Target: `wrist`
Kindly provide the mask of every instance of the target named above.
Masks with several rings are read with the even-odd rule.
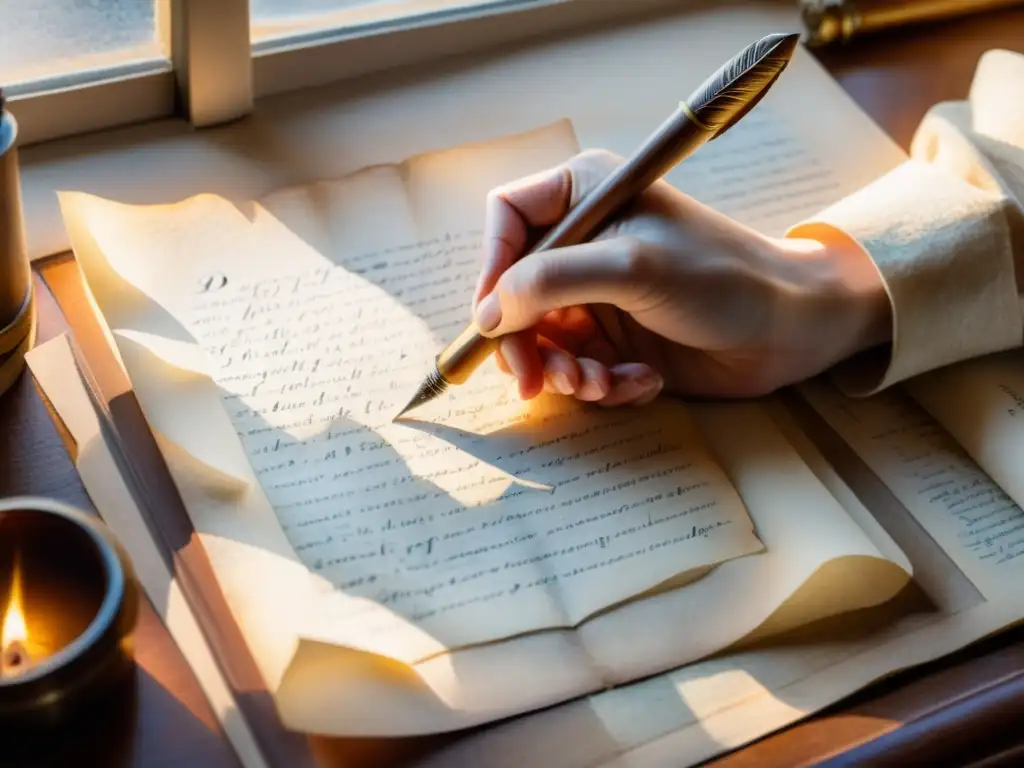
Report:
[[[837,230],[830,230],[821,235],[821,239],[813,241],[823,252],[823,256],[834,265],[834,284],[826,292],[838,296],[849,310],[849,318],[853,332],[851,342],[853,346],[851,355],[893,341],[893,316],[891,300],[881,274],[868,252],[856,241]]]
[[[828,358],[823,364],[828,367],[856,354],[892,341],[893,319],[891,303],[882,277],[870,256],[858,243],[839,231],[826,227],[802,227],[800,238],[783,238],[782,245],[786,269],[794,286],[796,322],[803,324],[810,344],[820,344],[823,352]]]

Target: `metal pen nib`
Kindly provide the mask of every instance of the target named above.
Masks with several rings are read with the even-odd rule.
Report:
[[[448,389],[448,384],[436,367],[426,377],[413,397],[393,419],[394,422],[410,411],[442,395]]]
[[[464,384],[476,368],[497,349],[500,340],[485,338],[478,334],[475,325],[471,324],[436,357],[434,366],[424,379],[415,395],[392,421],[396,420],[409,411],[426,403],[444,394],[450,386]]]
[[[639,194],[706,143],[723,134],[749,113],[774,84],[790,61],[799,42],[799,34],[770,34],[752,43],[716,70],[636,151],[572,209],[531,248],[530,253],[579,244],[595,236]],[[396,418],[444,393],[450,385],[462,385],[498,346],[499,340],[481,335],[472,323],[438,355],[433,368],[414,397]]]

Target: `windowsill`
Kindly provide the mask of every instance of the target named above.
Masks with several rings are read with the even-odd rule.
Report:
[[[487,53],[265,97],[248,118],[222,127],[194,130],[183,120],[165,120],[27,147],[21,151],[22,185],[30,256],[34,259],[68,250],[56,193],[60,190],[84,191],[129,204],[170,203],[198,193],[213,193],[238,201],[254,199],[280,187],[344,175],[367,165],[398,160],[417,153],[522,131],[567,117],[573,121],[581,147],[601,146],[623,154],[632,150],[694,87],[727,57],[764,33],[801,29],[794,3],[749,2],[665,14],[655,19]]]

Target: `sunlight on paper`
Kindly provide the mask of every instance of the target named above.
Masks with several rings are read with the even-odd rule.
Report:
[[[563,121],[523,135],[368,168],[345,178],[281,190],[243,207],[206,195],[175,206],[132,209],[74,195],[61,198],[76,252],[105,317],[119,332],[118,343],[147,419],[164,441],[160,445],[211,556],[225,571],[247,573],[225,589],[229,604],[244,604],[255,582],[270,605],[288,604],[260,633],[281,637],[273,655],[283,659],[295,646],[275,627],[296,627],[298,634],[412,663],[455,648],[557,627],[569,627],[681,574],[764,550],[746,509],[682,404],[659,403],[640,410],[584,407],[570,398],[547,396],[525,405],[508,392],[510,381],[491,360],[466,383],[417,413],[418,423],[392,421],[433,365],[438,350],[467,326],[482,249],[486,192],[508,178],[560,162],[577,150],[571,126]],[[142,347],[157,338],[192,340],[207,358],[208,376],[185,372]],[[92,228],[88,220],[98,217],[113,225]],[[218,476],[243,480],[229,488]]]
[[[209,361],[201,349],[197,347],[193,341],[178,341],[155,333],[136,331],[129,329],[114,329],[113,333],[116,338],[127,339],[150,351],[168,364],[182,371],[199,373],[210,376],[210,366]]]
[[[795,717],[804,716],[805,712],[776,698],[771,690],[743,668],[723,668],[719,671],[693,678],[673,681],[681,699],[707,734],[724,746],[733,746],[736,742],[735,735],[738,726],[733,718],[715,717],[744,700],[750,701],[764,696],[772,700],[773,709],[785,709]]]
[[[225,288],[216,297],[198,305],[195,329],[209,358],[210,375],[221,388],[234,420],[259,455],[290,450],[298,462],[333,461],[341,456],[326,446],[342,431],[364,430],[359,450],[394,456],[405,463],[412,478],[430,482],[466,507],[496,501],[508,487],[510,478],[467,455],[452,454],[451,447],[434,437],[393,423],[392,419],[433,363],[433,352],[443,345],[442,335],[380,285],[354,271],[320,258],[320,266]],[[496,386],[506,387],[498,371],[494,369],[459,391],[458,407],[447,397],[424,412],[476,435],[499,427],[523,411],[523,405],[511,400],[498,407],[491,396]],[[272,442],[260,440],[260,435],[274,436]],[[482,473],[468,481],[467,473]]]
[[[343,598],[365,597],[451,645],[458,634],[435,634],[444,627],[475,625],[469,618],[454,626],[446,617],[455,611],[491,622],[494,600],[533,601],[542,626],[567,626],[620,599],[686,571],[761,549],[743,505],[713,461],[682,405],[661,403],[640,411],[596,409],[553,395],[522,403],[492,359],[470,381],[416,411],[413,420],[392,421],[434,363],[436,352],[466,325],[481,244],[478,231],[451,231],[360,251],[328,247],[310,222],[314,214],[293,200],[282,207],[290,222],[256,212],[253,239],[289,254],[302,231],[302,260],[252,280],[232,281],[196,295],[177,311],[212,361],[211,374],[257,479],[295,551],[316,575],[328,578]],[[604,566],[643,557],[645,567],[604,594],[584,585],[590,579],[605,584]],[[508,635],[537,622],[520,611],[501,612]],[[329,611],[334,626],[358,608],[351,599],[339,599]],[[566,610],[551,595],[557,581],[562,598],[576,605]],[[382,172],[374,168],[364,184],[380,185]],[[338,186],[337,193],[348,199],[353,190]],[[364,182],[359,176],[348,183],[357,190]],[[312,246],[332,258],[312,257]],[[541,540],[553,553],[535,550]]]
[[[322,573],[312,572],[289,554],[280,554],[230,538],[205,533],[202,543],[210,555],[222,562],[244,563],[249,571],[256,570],[267,578],[268,587],[261,593],[261,600],[277,607],[277,622],[291,631],[278,635],[267,633],[249,640],[261,646],[260,651],[276,657],[291,657],[297,637],[330,642],[338,622],[345,622],[347,630],[347,647],[404,662],[411,648],[416,657],[431,657],[449,650],[445,644],[418,626],[406,616],[373,598],[338,589],[334,583]],[[229,597],[234,589],[246,589],[244,580],[234,586],[224,585]]]

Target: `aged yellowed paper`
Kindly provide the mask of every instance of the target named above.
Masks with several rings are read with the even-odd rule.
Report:
[[[309,611],[313,636],[413,663],[436,652],[552,627],[569,626],[667,580],[763,549],[740,499],[708,452],[683,407],[666,403],[640,413],[584,409],[553,398],[525,407],[505,394],[505,381],[493,364],[424,417],[443,426],[442,435],[392,422],[392,417],[429,365],[442,339],[467,321],[480,237],[467,228],[478,222],[486,191],[514,173],[550,166],[571,154],[573,135],[566,123],[488,146],[449,151],[306,189],[279,193],[254,207],[251,222],[205,198],[142,214],[149,234],[170,254],[123,262],[106,249],[110,269],[145,270],[132,284],[161,305],[186,339],[173,342],[193,357],[190,367],[218,391],[233,432],[215,433],[205,410],[189,399],[149,398],[157,419],[178,426],[180,438],[156,428],[174,446],[203,445],[210,452],[187,451],[264,497],[292,549],[315,579],[336,588]],[[121,353],[138,390],[152,392],[144,378],[174,360],[176,352],[162,353],[167,341],[114,324],[113,333],[129,337]],[[101,283],[97,261],[79,255],[90,285]],[[181,240],[159,229],[188,226]],[[244,455],[222,461],[239,442]]]
[[[256,743],[248,724],[239,712],[230,688],[219,669],[201,628],[179,585],[120,472],[101,424],[103,417],[94,407],[79,373],[68,338],[63,335],[29,351],[26,358],[30,371],[75,443],[75,463],[87,493],[104,521],[128,552],[136,576],[187,661],[242,764],[247,768],[267,768],[267,764]]]
[[[993,588],[987,596],[977,591],[953,563],[972,551],[969,540],[950,544],[949,558],[943,550],[909,546],[916,583],[888,603],[736,647],[712,659],[699,661],[644,681],[597,694],[472,735],[415,764],[425,766],[472,766],[481,754],[494,758],[488,763],[500,767],[543,763],[549,755],[558,754],[562,765],[656,766],[698,763],[796,721],[896,671],[931,661],[1024,620],[1024,601],[1019,590]],[[782,431],[837,498],[843,499],[854,520],[869,512],[855,501],[858,497],[881,503],[871,509],[907,543],[941,531],[948,513],[946,498],[928,498],[908,511],[896,502],[906,519],[897,525],[883,508],[887,502],[857,465],[832,452],[827,461],[818,448],[818,430],[788,405],[774,399],[766,405]],[[1003,569],[1004,588],[1016,583],[1011,572]],[[922,520],[926,527],[914,531],[911,526]],[[576,747],[567,752],[563,744],[570,740]],[[897,444],[906,445],[906,439],[897,433]],[[879,547],[889,547],[882,532]],[[895,484],[894,493],[910,498]],[[853,400],[853,409],[866,404]]]
[[[625,760],[630,765],[662,765],[668,755],[672,761],[695,762],[801,717],[890,671],[940,655],[1012,622],[1024,607],[1018,602],[987,603],[976,599],[940,612],[912,600],[901,599],[888,607],[888,615],[860,612],[817,635],[796,635],[759,648],[736,651],[634,684],[597,694],[460,739],[427,764],[472,767],[484,753],[492,766],[531,764],[593,765]],[[115,474],[106,444],[97,438],[98,428],[65,340],[60,337],[34,351],[29,365],[81,448],[77,464],[91,496],[141,566],[146,589],[159,606],[167,593],[167,619],[184,651],[247,763],[259,766],[258,757],[235,716],[229,697],[197,632],[187,630],[191,616],[185,605],[176,611],[177,593],[164,579],[147,577],[160,560],[130,497]],[[849,506],[849,488],[806,439],[786,410],[770,402],[766,410],[781,422],[780,431],[796,443],[803,458],[836,497],[845,499],[852,518],[866,512]],[[506,648],[508,663],[515,667],[515,648]],[[881,550],[888,546],[884,533],[876,540]],[[944,595],[933,594],[928,596],[940,603]]]
[[[323,640],[332,627],[315,625],[309,608],[335,587],[327,579],[313,579],[261,493],[216,386],[174,316],[152,312],[152,300],[137,288],[145,261],[159,250],[169,260],[207,249],[226,255],[237,247],[237,229],[252,226],[262,237],[247,241],[238,261],[280,243],[274,224],[306,232],[305,243],[318,252],[367,236],[359,224],[377,214],[354,196],[328,218],[324,201],[339,190],[330,182],[282,192],[240,209],[212,196],[159,225],[146,209],[117,209],[87,201],[66,220],[75,229],[78,258],[95,255],[89,284],[173,469],[205,546],[221,566],[218,576],[290,725],[336,733],[411,733],[460,727],[539,707],[691,661],[781,619],[781,628],[885,600],[911,567],[897,545],[864,512],[848,489],[791,430],[773,424],[760,404],[690,410],[755,523],[765,552],[729,560],[685,588],[656,595],[586,621],[576,632],[555,630],[448,653],[428,636],[402,637],[435,656],[416,664],[396,665],[381,655],[346,651]],[[1020,610],[1011,604],[981,605],[936,591],[927,597],[956,606],[940,632],[901,639],[925,621],[890,623],[892,634],[866,644],[854,639],[796,642],[779,649],[729,654],[527,718],[466,745],[464,765],[483,746],[494,763],[537,764],[574,742],[582,764],[597,763],[633,749],[635,765],[656,761],[662,748],[675,761],[693,762],[790,722],[896,668],[929,659],[1008,623]],[[764,105],[721,141],[672,174],[672,183],[755,226],[778,235],[794,220],[834,201],[903,159],[898,151],[802,53]],[[654,99],[622,88],[610,109],[602,86],[600,105],[577,110],[591,133],[613,149],[629,151],[650,127]],[[468,121],[450,119],[444,106],[460,96],[445,82],[426,94],[390,93],[349,110],[349,133],[371,134],[380,124],[381,108],[397,116],[417,107],[444,116],[446,134],[473,134]],[[539,80],[578,54],[570,45],[521,68],[523,82]],[[626,32],[621,42],[659,58],[675,39],[654,44],[641,32]],[[518,129],[565,113],[548,98],[541,111],[517,111]],[[506,61],[475,77],[475,84],[510,82]],[[193,228],[213,207],[228,227]],[[930,584],[929,561],[911,558],[915,576]],[[166,412],[162,400],[171,392],[192,407]],[[228,275],[212,271],[200,277],[208,292]],[[674,95],[680,76],[652,72]],[[608,39],[591,46],[592,59],[608,59]],[[831,561],[860,566],[850,570],[826,568]],[[107,253],[118,258],[119,270],[108,270]],[[404,207],[388,211],[400,222]]]
[[[997,416],[1001,409],[991,407],[992,398],[1003,394],[994,380],[989,393],[982,390],[966,393],[950,386],[937,388],[926,382],[912,385],[912,391],[921,391],[938,401],[932,405],[940,409],[943,402],[956,403],[944,411],[953,427],[968,423],[975,425],[971,432],[948,430],[902,389],[896,387],[864,400],[848,398],[822,379],[806,384],[800,389],[809,402],[893,492],[917,520],[926,535],[934,539],[984,596],[994,597],[1016,580],[1012,576],[1024,567],[1024,512],[995,478],[996,474],[979,466],[971,457],[967,446],[983,454],[981,438],[987,432],[994,443],[999,422],[969,419],[980,408],[991,408],[990,415]],[[1005,477],[1006,457],[996,465],[1004,468]]]
[[[209,195],[171,206],[127,207],[83,195],[63,196],[68,225],[83,272],[220,579],[286,720],[296,727],[336,733],[411,733],[454,728],[539,706],[690,662],[757,632],[779,632],[821,617],[885,602],[905,584],[911,570],[895,546],[886,551],[846,511],[757,405],[699,411],[666,400],[639,411],[589,409],[549,396],[526,406],[510,397],[494,367],[428,408],[415,425],[390,422],[446,338],[464,324],[475,270],[479,218],[487,189],[511,177],[558,163],[575,149],[571,127],[564,122],[527,134],[366,170],[345,179],[285,190],[243,208]],[[700,614],[700,632],[678,632]]]
[[[1017,461],[1024,443],[1024,354],[1019,350],[1011,350],[939,369],[906,382],[905,389],[963,448],[966,453],[1020,506],[1024,502],[1024,479]],[[1004,563],[1019,558],[1024,552],[1024,527],[1009,530],[1005,527],[999,530],[986,529],[987,534],[994,537],[994,558]],[[1024,516],[1016,522],[1024,526]]]
[[[309,342],[272,322],[257,346],[272,355],[259,363],[217,349],[216,329],[237,306],[216,307],[216,295],[245,273],[259,316],[246,325],[253,334],[282,290],[281,277],[310,277],[323,262],[354,264],[344,294],[355,299],[425,284],[424,295],[402,297],[403,323],[428,301],[437,303],[410,328],[407,349],[428,361],[449,328],[461,327],[441,274],[459,258],[459,239],[480,229],[448,218],[451,211],[481,210],[486,186],[559,161],[577,148],[564,122],[488,145],[423,155],[403,164],[375,166],[348,177],[284,190],[240,206],[210,194],[171,206],[131,207],[80,195],[63,197],[66,222],[95,298],[232,606],[284,718],[293,727],[331,733],[397,735],[457,728],[533,709],[685,664],[742,640],[885,602],[905,584],[913,567],[894,542],[837,487],[833,475],[783,434],[761,403],[695,409],[660,403],[645,413],[659,420],[662,448],[693,456],[706,484],[689,492],[713,493],[719,511],[733,509],[737,495],[764,549],[709,566],[676,564],[672,577],[627,603],[603,608],[587,590],[558,592],[560,627],[597,610],[573,629],[554,629],[452,650],[447,641],[373,600],[337,589],[338,578],[313,570],[319,552],[338,549],[327,522],[302,512],[307,484],[290,487],[273,455],[279,439],[310,465],[322,447],[309,437],[336,436],[301,422],[329,403],[305,402],[297,424],[293,407],[310,371],[273,370],[275,361],[297,365],[294,345]],[[764,106],[673,174],[673,182],[700,198],[772,234],[898,160],[898,152],[865,122],[808,58],[800,56]],[[477,393],[495,399],[485,414],[450,409],[474,393],[438,404],[434,419],[401,428],[372,420],[392,391],[365,390],[373,376],[359,353],[351,356],[352,368],[317,371],[322,383],[334,375],[335,398],[361,391],[363,409],[344,414],[345,440],[371,425],[388,432],[387,446],[367,449],[434,475],[431,492],[484,504],[495,494],[516,500],[551,497],[576,476],[559,467],[558,445],[546,440],[526,454],[516,420],[526,417],[557,431],[557,418],[576,418],[549,397],[523,413],[499,391]],[[849,118],[846,142],[860,160],[821,151],[822,142],[803,129],[807,87]],[[489,465],[487,484],[466,487],[423,453],[427,445]],[[328,319],[317,338],[336,334],[350,307],[309,293],[302,323]],[[641,139],[635,115],[608,113],[606,135],[631,144]],[[358,258],[390,249],[407,285],[382,283],[378,261]],[[204,350],[178,316],[202,300]],[[153,287],[151,264],[196,265],[204,266],[187,277],[165,268],[166,280]],[[369,319],[363,349],[388,344],[386,324]],[[255,372],[284,390],[270,401],[251,378]],[[435,543],[406,531],[407,557]],[[609,414],[602,423],[629,439],[642,437]],[[426,247],[442,257],[436,270],[414,260]],[[408,366],[417,384],[422,362],[398,360],[394,367]],[[604,446],[601,428],[585,435],[592,449]],[[356,579],[376,575],[360,560]],[[480,632],[480,627],[451,625],[447,631]],[[337,479],[363,494],[351,475]],[[551,604],[536,601],[534,619]],[[644,587],[633,581],[618,594]]]

